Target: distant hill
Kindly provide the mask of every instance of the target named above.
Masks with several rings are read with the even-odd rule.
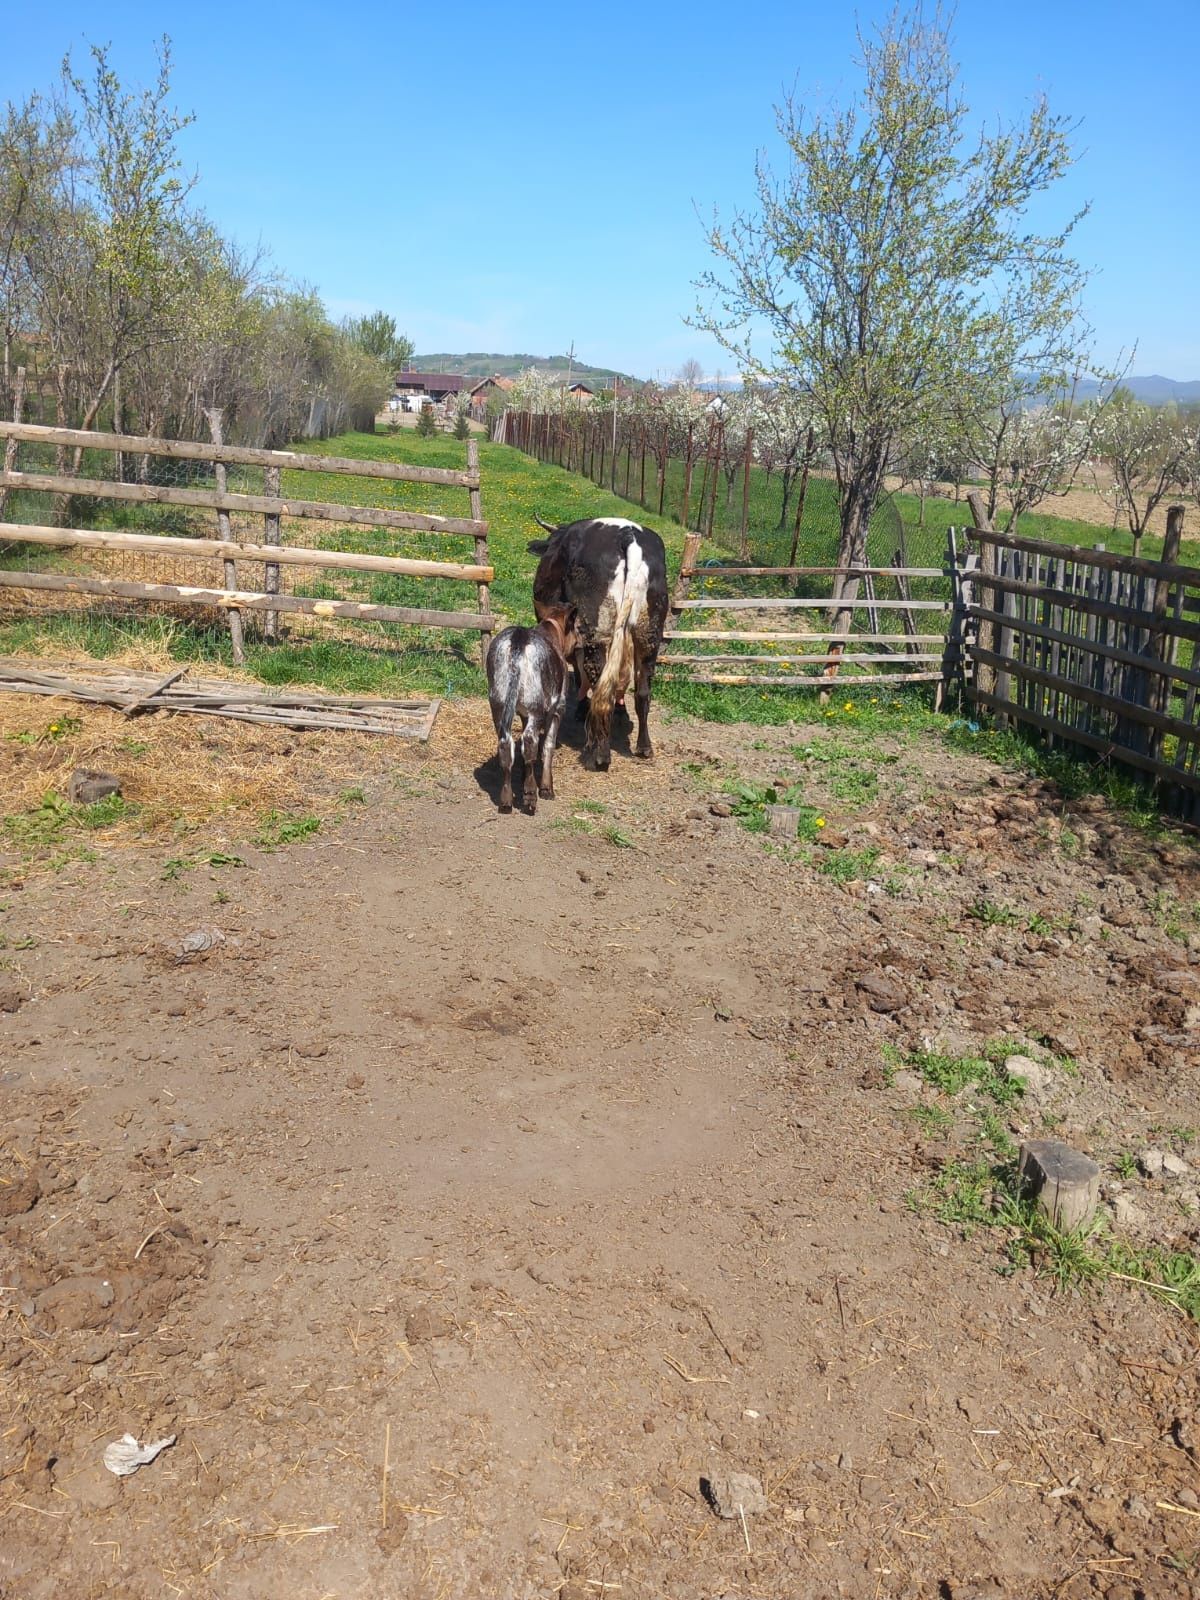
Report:
[[[570,359],[565,355],[548,357],[525,354],[504,354],[480,352],[419,354],[412,358],[410,365],[415,371],[455,373],[483,377],[493,375],[514,376],[532,366],[555,374],[571,372],[572,377],[600,386],[607,386],[614,378],[632,382],[628,374]]]
[[[1200,402],[1200,381],[1182,381],[1156,375],[1123,378],[1121,386],[1130,391],[1137,400],[1153,406],[1175,402],[1181,405],[1194,405]],[[1074,391],[1074,398],[1081,402],[1095,399],[1101,392],[1101,386],[1094,378],[1084,378]]]
[[[1140,400],[1151,405],[1164,404],[1174,401],[1180,404],[1192,404],[1200,402],[1200,380],[1180,381],[1157,375],[1126,378],[1123,384]]]

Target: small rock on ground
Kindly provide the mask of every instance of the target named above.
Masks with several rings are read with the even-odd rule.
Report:
[[[713,1472],[706,1479],[710,1502],[717,1516],[728,1519],[764,1513],[767,1509],[767,1500],[760,1480],[752,1475],[740,1472],[727,1473]]]

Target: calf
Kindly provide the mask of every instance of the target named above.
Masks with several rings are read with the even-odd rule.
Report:
[[[662,540],[655,532],[624,518],[593,518],[555,527],[538,520],[551,536],[528,545],[541,558],[534,581],[534,605],[539,618],[565,606],[575,609],[575,661],[581,710],[586,705],[587,729],[584,759],[603,771],[610,765],[611,713],[633,678],[638,725],[635,755],[652,756],[648,717],[653,676],[668,609],[666,558]]]
[[[498,739],[498,751],[503,777],[499,810],[511,813],[513,801],[512,781],[515,747],[512,725],[516,714],[523,718],[521,745],[524,764],[524,803],[530,814],[535,814],[538,796],[553,798],[553,754],[566,699],[567,656],[574,646],[570,608],[557,608],[544,615],[535,628],[515,626],[503,629],[492,641],[486,659],[490,706]],[[535,764],[540,752],[541,786],[536,783]]]

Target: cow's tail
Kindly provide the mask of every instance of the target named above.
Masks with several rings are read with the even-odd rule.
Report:
[[[649,569],[639,546],[632,540],[624,555],[624,579],[604,665],[591,696],[591,713],[598,721],[607,717],[611,710],[617,694],[628,681],[633,668],[633,653],[632,620],[647,604]]]

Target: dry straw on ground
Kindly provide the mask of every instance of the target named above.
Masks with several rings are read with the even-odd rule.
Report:
[[[181,833],[222,818],[234,833],[242,833],[264,812],[315,809],[347,788],[384,774],[397,759],[399,740],[341,732],[304,732],[245,725],[233,721],[156,713],[128,718],[114,710],[51,697],[0,694],[0,775],[7,816],[33,810],[50,794],[65,797],[72,772],[79,767],[104,769],[119,777],[131,812],[92,834],[96,843],[115,843],[167,832]],[[108,663],[167,671],[173,663],[165,650],[139,645],[110,658]]]

